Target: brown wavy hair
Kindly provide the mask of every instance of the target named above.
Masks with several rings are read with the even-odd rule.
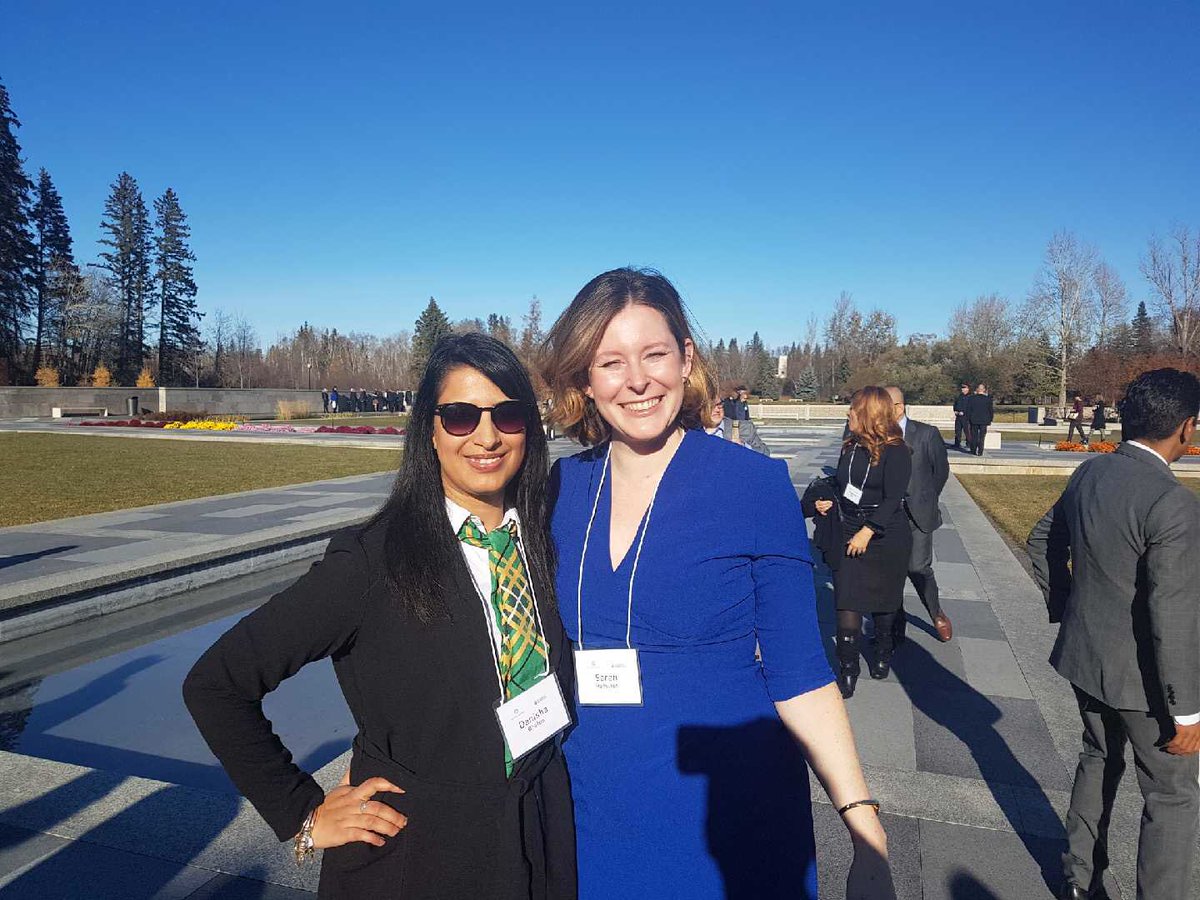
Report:
[[[650,307],[663,316],[682,354],[687,340],[693,342],[692,370],[685,381],[683,401],[675,425],[691,430],[709,425],[711,398],[717,393],[717,385],[693,335],[693,328],[679,293],[667,278],[655,270],[626,267],[604,272],[588,282],[550,328],[540,358],[539,370],[549,390],[552,403],[550,416],[564,434],[587,446],[594,446],[610,439],[611,429],[584,390],[589,385],[588,372],[606,329],[613,318],[628,306],[638,304]]]
[[[884,448],[893,445],[904,445],[904,437],[894,412],[893,401],[886,389],[876,386],[866,386],[855,393],[850,404],[858,425],[858,431],[851,430],[843,444],[844,451],[856,443],[864,447],[869,453],[872,465],[878,465]]]

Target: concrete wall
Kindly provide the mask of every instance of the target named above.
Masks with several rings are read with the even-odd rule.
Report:
[[[273,389],[145,388],[122,387],[116,388],[67,387],[57,388],[28,387],[0,387],[0,418],[49,417],[54,406],[66,409],[107,407],[110,416],[125,416],[127,398],[137,396],[140,411],[163,412],[168,410],[262,417],[275,417],[278,401],[306,402],[309,410],[319,414],[322,408],[320,391]]]
[[[845,419],[849,406],[845,404],[750,404],[750,412],[752,419],[769,423],[785,424],[791,422],[801,422],[819,420],[838,420]],[[953,407],[949,405],[940,406],[932,405],[910,405],[906,411],[913,419],[935,425],[953,425],[954,421]]]

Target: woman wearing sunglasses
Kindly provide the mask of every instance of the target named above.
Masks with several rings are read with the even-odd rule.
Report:
[[[804,523],[786,465],[704,432],[715,385],[693,341],[679,294],[659,273],[618,268],[587,283],[549,332],[543,369],[562,431],[591,448],[556,464],[551,476],[558,591],[566,629],[575,646],[579,723],[565,744],[572,780],[579,851],[579,889],[582,900],[622,897],[699,900],[818,897],[806,758],[841,815],[855,846],[846,895],[853,900],[894,898],[877,804],[867,792],[847,716],[818,633],[812,569]],[[713,501],[713,481],[734,486],[735,500]]]
[[[571,664],[556,605],[545,496],[547,448],[530,379],[510,349],[483,334],[448,337],[436,345],[414,401],[404,454],[391,498],[367,524],[338,533],[306,575],[234,626],[197,663],[184,684],[184,698],[206,740],[237,786],[302,863],[316,849],[325,849],[318,896],[527,900],[570,900],[576,892],[572,807],[560,742],[570,718]],[[261,698],[306,664],[329,655],[358,729],[347,779],[328,794],[295,764],[263,715]]]

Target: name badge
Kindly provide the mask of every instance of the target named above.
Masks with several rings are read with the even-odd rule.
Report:
[[[863,494],[862,489],[851,484],[847,484],[844,490],[843,496],[852,503],[856,504],[860,504]]]
[[[568,726],[571,720],[555,673],[550,673],[539,682],[516,697],[496,706],[496,713],[500,727],[512,758],[516,760],[545,743]]]
[[[579,699],[580,705],[615,705],[640,706],[643,702],[637,649],[618,649],[580,650],[574,652]]]

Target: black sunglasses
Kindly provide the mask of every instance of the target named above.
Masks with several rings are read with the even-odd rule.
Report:
[[[441,417],[443,427],[448,434],[461,437],[473,433],[478,426],[483,412],[490,412],[493,426],[499,431],[506,434],[516,434],[524,432],[526,427],[526,406],[521,400],[506,400],[494,406],[488,407],[480,407],[472,403],[460,402],[441,404],[435,407],[434,412]]]

